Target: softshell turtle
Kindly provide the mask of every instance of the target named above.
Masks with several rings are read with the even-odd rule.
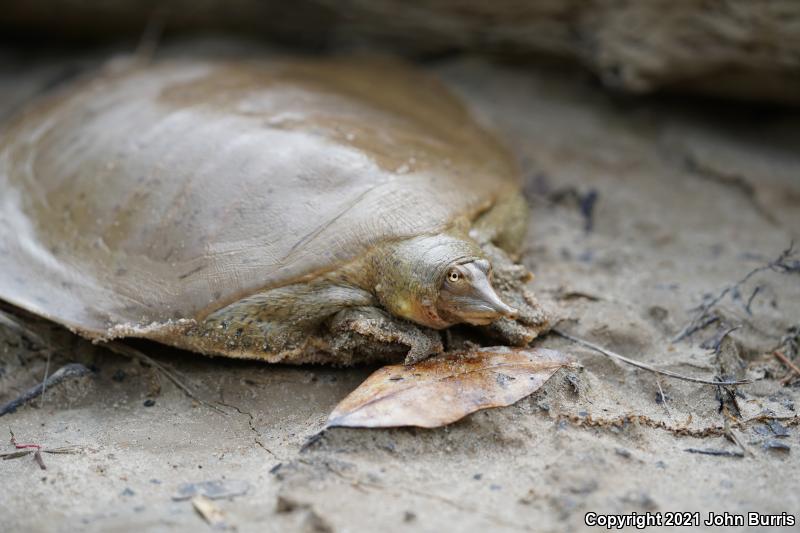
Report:
[[[418,359],[443,350],[441,330],[458,323],[473,324],[512,344],[526,344],[546,326],[547,318],[524,287],[528,272],[508,258],[520,245],[527,222],[514,161],[437,80],[394,62],[294,59],[250,61],[172,59],[152,64],[110,68],[41,99],[5,125],[0,141],[0,298],[96,340],[138,336],[203,353],[286,362],[326,362],[343,364],[372,359]]]

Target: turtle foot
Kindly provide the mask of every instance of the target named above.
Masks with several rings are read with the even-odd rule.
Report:
[[[405,364],[411,364],[443,351],[443,347],[440,335],[434,330],[419,327],[408,322],[391,317],[388,313],[374,307],[354,307],[339,312],[331,319],[330,330],[337,336],[331,345],[336,352],[358,354],[371,353],[375,356],[394,354],[398,359],[405,351]]]

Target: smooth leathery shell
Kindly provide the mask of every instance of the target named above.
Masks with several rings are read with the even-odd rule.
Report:
[[[293,59],[256,62],[177,60],[101,73],[33,105],[4,127],[0,142],[0,298],[91,336],[152,336],[170,320],[197,318],[260,290],[311,278],[353,260],[381,242],[441,231],[459,217],[471,218],[517,188],[516,175],[507,155],[438,82],[397,63]]]

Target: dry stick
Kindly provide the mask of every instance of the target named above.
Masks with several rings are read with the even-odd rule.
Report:
[[[680,374],[671,371],[658,369],[644,363],[630,359],[626,357],[593,343],[571,335],[558,329],[553,329],[551,331],[575,343],[579,344],[596,351],[611,358],[619,360],[628,364],[651,372],[683,380],[698,383],[721,386],[739,385],[752,383],[750,380],[722,381],[709,380]]]
[[[697,331],[705,327],[719,318],[713,317],[706,318],[711,309],[715,306],[729,294],[745,284],[755,275],[768,270],[790,272],[798,272],[798,263],[787,263],[786,261],[793,257],[794,253],[794,242],[792,241],[788,248],[782,251],[778,257],[767,263],[750,271],[738,281],[731,285],[726,286],[715,297],[696,308],[696,315],[672,341],[677,342],[692,335]]]
[[[719,355],[722,347],[722,343],[726,337],[735,331],[741,329],[742,325],[741,324],[736,326],[728,328],[728,329],[721,333],[717,339],[715,339],[713,344],[711,347],[714,351],[714,356]],[[706,348],[705,343],[700,347]]]
[[[76,454],[84,450],[83,446],[74,445],[70,446],[66,446],[52,449],[44,448],[39,449],[40,453],[59,454]],[[5,460],[13,459],[26,456],[35,452],[36,448],[27,448],[16,451],[0,453],[0,459]]]
[[[0,309],[0,324],[7,326],[18,333],[29,337],[34,341],[44,347],[48,346],[48,343],[35,331],[20,320],[4,310]]]
[[[113,352],[142,361],[152,366],[162,373],[174,384],[190,398],[202,404],[223,414],[227,415],[226,412],[210,403],[196,396],[192,390],[162,364],[142,352],[124,344],[112,341],[101,344]]]
[[[53,387],[68,378],[78,377],[86,375],[91,372],[88,368],[78,363],[70,363],[61,367],[57,371],[50,375],[42,382],[26,390],[16,398],[3,405],[0,405],[0,417],[12,412],[27,402],[40,395],[43,391],[45,386]]]
[[[716,316],[710,316],[701,321],[699,318],[691,321],[681,333],[672,340],[673,343],[678,342],[692,335],[698,331],[702,330],[714,323],[720,321],[720,317]],[[706,315],[701,315],[701,318]],[[703,312],[707,314],[707,311]]]
[[[791,371],[797,374],[798,377],[800,377],[800,368],[796,365],[787,357],[779,350],[774,350],[773,355],[778,359]]]
[[[754,456],[753,452],[748,448],[745,445],[737,436],[732,428],[731,429],[727,419],[725,419],[724,428],[724,434],[727,438],[741,449],[744,454],[750,456]]]
[[[112,341],[102,344],[115,353],[142,361],[152,366],[162,373],[189,397],[210,408],[227,415],[226,412],[211,404],[197,397],[189,387],[163,365],[153,359],[140,351],[121,343]],[[44,339],[35,331],[19,320],[0,310],[0,322],[13,328],[21,333],[29,335],[35,341],[48,349],[48,364],[49,366],[50,343]],[[45,380],[42,385],[42,390],[46,386],[47,380],[47,376],[45,376]],[[10,411],[5,410],[0,412],[0,416]],[[36,394],[43,394],[37,390]],[[30,400],[28,396],[25,401]],[[15,405],[12,410],[18,406],[19,405]]]
[[[52,352],[48,349],[46,363],[43,380],[42,381],[42,388],[39,407],[42,408],[45,402],[45,396],[50,365]]]
[[[0,323],[9,327],[21,335],[29,337],[35,342],[41,345],[47,352],[47,357],[44,375],[41,386],[40,408],[44,406],[45,396],[49,374],[49,369],[53,352],[52,347],[48,341],[43,338],[40,334],[20,320],[1,310],[0,311]],[[0,408],[0,416],[8,412]]]
[[[656,380],[661,398],[663,404],[669,418],[672,419],[672,415],[669,407],[668,404],[666,396],[663,391],[660,378],[657,377]]]
[[[41,452],[42,446],[37,444],[19,444],[16,440],[15,436],[12,430],[9,429],[10,435],[10,443],[17,449],[27,449],[34,452],[34,460],[42,470],[46,470],[46,465],[45,465],[41,456]]]
[[[29,389],[17,398],[0,407],[0,416],[10,413],[26,402],[40,395],[39,408],[43,407],[45,402],[45,394],[48,386],[56,385],[64,379],[70,377],[77,377],[89,373],[88,369],[77,363],[72,363],[65,365],[59,369],[51,376],[49,371],[53,354],[55,350],[49,341],[45,339],[36,331],[22,321],[0,309],[0,324],[9,327],[21,335],[28,337],[45,349],[47,354],[43,380],[40,384]]]
[[[796,365],[787,357],[779,350],[774,350],[773,355],[786,365],[789,369],[793,371],[800,376],[800,368]]]
[[[154,9],[149,16],[134,55],[138,62],[144,65],[151,63],[156,52],[156,50],[165,30],[167,19],[169,15],[169,9],[166,5]]]
[[[34,461],[37,463],[41,470],[46,470],[47,468],[44,462],[41,454],[41,450],[38,449],[34,451]]]

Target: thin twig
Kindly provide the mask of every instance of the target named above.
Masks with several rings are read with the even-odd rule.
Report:
[[[744,452],[740,451],[718,450],[712,449],[687,448],[683,450],[690,453],[715,456],[728,457],[733,457],[740,458],[744,457]]]
[[[755,298],[762,288],[761,286],[756,286],[748,299],[744,308],[748,315],[752,316],[752,312],[751,307],[753,302]]]
[[[702,330],[714,323],[720,321],[720,317],[716,316],[709,316],[703,320],[698,320],[696,324],[687,326],[681,333],[672,340],[673,343],[678,342],[692,335],[698,331]]]
[[[667,398],[663,391],[660,378],[656,377],[656,382],[658,387],[661,400],[669,418],[672,420],[672,415],[670,409],[668,405]]]
[[[29,453],[32,452],[34,453],[34,460],[42,470],[46,470],[46,466],[41,456],[41,450],[42,446],[38,444],[19,444],[16,440],[15,436],[12,430],[9,429],[10,435],[10,443],[18,450],[22,449],[26,449]]]
[[[751,380],[723,381],[718,381],[683,375],[671,371],[658,369],[644,363],[630,359],[617,353],[585,340],[571,335],[558,329],[552,329],[551,331],[571,341],[596,351],[611,358],[619,360],[633,366],[655,373],[687,381],[705,384],[723,386],[749,384]]]
[[[76,453],[82,449],[79,447],[65,447],[53,449],[45,449],[42,445],[36,444],[22,444],[18,443],[12,430],[9,430],[10,436],[10,443],[15,447],[16,451],[4,453],[0,453],[1,460],[6,460],[18,458],[33,454],[33,458],[42,471],[47,469],[41,453],[65,454],[63,453]]]
[[[20,334],[27,337],[35,343],[40,345],[42,347],[48,347],[49,343],[36,331],[26,324],[23,321],[4,310],[0,309],[0,324],[8,327]]]
[[[725,419],[724,429],[726,438],[727,438],[741,449],[744,454],[752,457],[754,455],[752,451],[744,445],[744,444],[738,437],[730,426],[728,419]]]
[[[36,449],[41,449],[41,445],[35,444],[21,444],[16,441],[16,437],[13,431],[9,429],[10,437],[10,443],[17,449],[25,449],[29,448]]]
[[[80,377],[88,374],[92,371],[78,363],[70,363],[60,368],[42,382],[28,389],[15,399],[1,406],[0,407],[0,417],[13,412],[22,405],[43,393],[45,387],[53,387],[65,379],[75,377]]]
[[[38,451],[42,453],[57,454],[76,454],[84,450],[83,446],[73,445],[75,446],[68,446],[50,449],[48,448],[42,448]],[[7,460],[25,456],[35,452],[36,448],[30,448],[26,449],[22,449],[12,452],[6,452],[0,453],[0,459]]]
[[[151,13],[141,36],[134,55],[139,63],[146,65],[151,63],[155,55],[159,42],[163,36],[169,14],[169,8],[165,6],[155,8]]]
[[[26,449],[22,450],[11,452],[0,453],[0,457],[4,460],[8,460],[17,458],[29,455],[29,454],[33,453],[34,449]]]
[[[47,355],[45,368],[44,375],[42,382],[41,394],[39,407],[41,408],[44,406],[46,390],[50,364],[51,362],[52,352],[48,350]]]
[[[733,332],[741,328],[743,325],[738,325],[729,328],[723,331],[718,335],[714,338],[710,339],[702,344],[701,343],[701,347],[713,350],[714,355],[719,355],[724,339]]]
[[[773,355],[783,363],[788,369],[796,374],[800,378],[800,368],[795,364],[779,350],[774,350]]]
[[[41,451],[42,450],[38,449],[34,451],[34,461],[37,463],[41,470],[46,470],[47,468],[42,458]]]
[[[784,273],[795,273],[800,272],[800,261],[790,261],[795,253],[794,248],[793,240],[788,247],[780,253],[778,257],[763,265],[753,269],[746,274],[739,280],[733,284],[725,287],[714,297],[707,301],[696,309],[695,316],[673,340],[674,343],[690,336],[697,331],[702,328],[701,324],[708,320],[710,310],[729,294],[736,291],[758,273],[769,270]]]

